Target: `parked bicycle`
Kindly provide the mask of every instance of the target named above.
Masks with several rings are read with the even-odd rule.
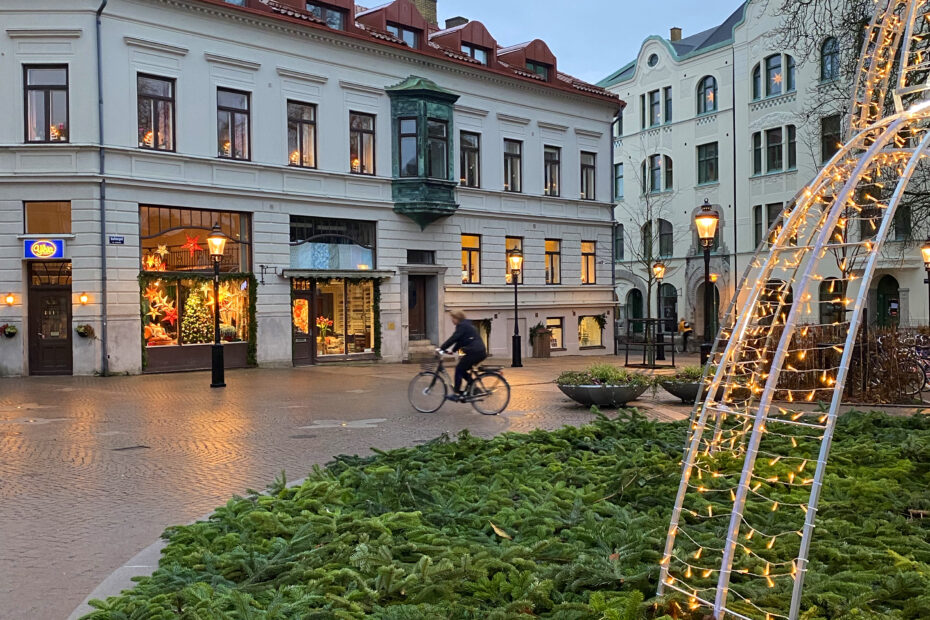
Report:
[[[469,370],[464,395],[457,402],[469,403],[480,413],[486,415],[497,415],[506,409],[510,399],[510,386],[501,373],[502,367],[496,366],[481,365]],[[421,413],[433,413],[439,410],[446,401],[454,399],[450,395],[452,380],[445,368],[444,360],[456,357],[437,353],[436,361],[424,364],[422,371],[413,378],[408,388],[408,398],[412,406]]]

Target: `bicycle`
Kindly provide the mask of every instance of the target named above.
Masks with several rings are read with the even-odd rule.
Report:
[[[505,410],[510,400],[510,386],[501,373],[502,367],[481,365],[476,368],[469,369],[466,378],[467,382],[464,395],[458,402],[471,404],[475,410],[484,415],[496,415]],[[445,356],[438,352],[435,367],[430,363],[422,365],[423,370],[412,379],[408,389],[408,398],[413,408],[422,413],[433,413],[439,410],[447,400],[452,400],[449,396],[450,387],[453,383],[444,365]]]

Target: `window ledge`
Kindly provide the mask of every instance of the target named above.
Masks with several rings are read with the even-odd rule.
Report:
[[[25,234],[16,235],[18,240],[41,239],[49,238],[49,237],[67,240],[72,240],[76,239],[76,235],[72,233],[55,233],[41,234],[27,233]]]
[[[562,352],[567,351],[567,349],[563,347],[559,348],[552,348],[549,350],[557,352]]]
[[[750,179],[759,179],[771,177],[775,177],[781,175],[797,173],[798,169],[796,168],[790,168],[762,173],[750,175]]]
[[[720,184],[719,178],[718,180],[714,181],[710,181],[696,184],[695,188],[706,188],[710,187],[719,186]]]
[[[603,345],[592,345],[588,346],[579,346],[579,350],[603,350],[607,348]]]
[[[716,109],[714,110],[698,113],[696,114],[695,119],[703,119],[715,116],[720,111]]]

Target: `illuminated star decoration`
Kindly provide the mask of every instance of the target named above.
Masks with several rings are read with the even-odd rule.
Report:
[[[191,259],[193,258],[196,251],[201,251],[204,249],[198,244],[199,239],[197,236],[191,237],[185,235],[186,239],[186,243],[180,248],[189,250]]]
[[[152,304],[154,300],[158,297],[159,293],[158,284],[149,284],[145,291],[144,295],[147,301]]]
[[[158,245],[157,249],[155,253],[162,257],[163,258],[169,254],[169,251],[166,245]]]
[[[776,73],[773,77],[773,83],[777,84],[781,84],[782,80],[782,76],[780,73]]]
[[[146,316],[150,316],[153,321],[157,321],[158,317],[161,313],[155,308],[157,307],[152,306]]]
[[[156,255],[150,254],[145,257],[145,269],[149,271],[157,270],[159,259]]]
[[[178,319],[178,313],[176,308],[172,305],[164,310],[165,315],[163,320],[174,326]]]

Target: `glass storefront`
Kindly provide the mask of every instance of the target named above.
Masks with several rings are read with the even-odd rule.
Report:
[[[203,279],[190,279],[172,280],[160,279],[148,283],[143,291],[143,329],[146,346],[151,347],[214,343],[214,310],[216,306],[214,298],[212,281]],[[219,288],[220,338],[223,343],[249,341],[249,281],[245,279],[229,279],[221,282]]]
[[[295,346],[313,345],[313,351],[295,351],[295,358],[308,361],[317,358],[362,354],[373,354],[375,349],[375,331],[374,282],[369,280],[335,279],[315,282],[310,280],[294,279],[292,311]]]

